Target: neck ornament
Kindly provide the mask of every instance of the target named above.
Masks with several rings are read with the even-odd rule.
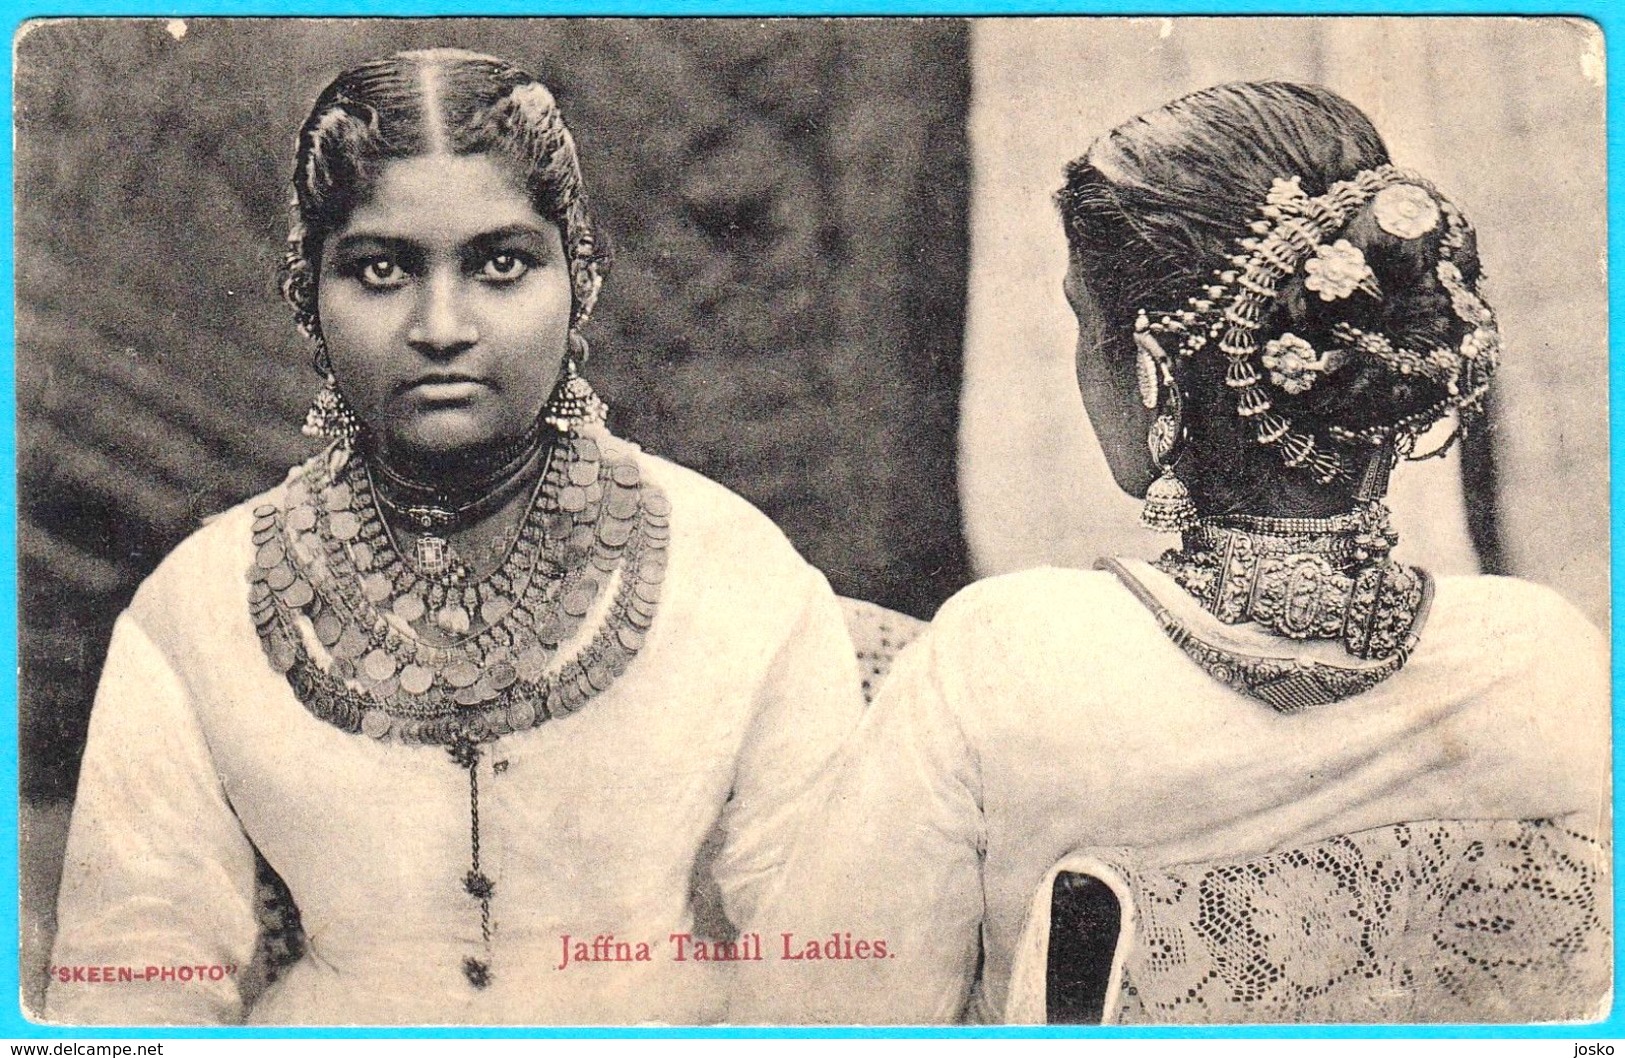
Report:
[[[1210,678],[1285,715],[1347,699],[1377,686],[1403,668],[1407,655],[1402,651],[1381,659],[1360,659],[1341,652],[1315,652],[1282,637],[1276,647],[1258,644],[1254,637],[1240,639],[1212,628],[1206,628],[1181,606],[1174,605],[1175,600],[1164,598],[1130,568],[1139,564],[1104,558],[1098,567],[1110,571],[1152,615],[1169,639]],[[1419,627],[1431,596],[1431,582],[1425,581],[1416,623]]]
[[[467,773],[469,856],[459,887],[478,915],[480,945],[460,962],[470,988],[485,989],[496,976],[492,906],[497,890],[481,845],[481,776],[494,777],[506,766],[487,749],[494,740],[578,711],[628,671],[653,626],[665,577],[670,504],[663,492],[643,478],[633,447],[608,436],[591,437],[567,432],[548,461],[516,534],[494,571],[480,578],[427,576],[403,557],[381,515],[373,477],[342,441],[294,473],[279,503],[262,505],[254,513],[248,604],[266,656],[312,715],[342,730],[382,741],[443,746],[452,766]]]
[[[379,501],[389,510],[408,519],[419,530],[444,532],[475,521],[499,507],[525,485],[527,469],[558,434],[539,416],[521,437],[460,468],[455,483],[421,481],[395,467],[363,439],[359,450]]]
[[[361,448],[368,494],[384,509],[411,526],[418,534],[409,564],[414,573],[449,588],[469,578],[470,572],[449,538],[450,534],[497,511],[527,485],[527,473],[546,449],[550,461],[554,450],[547,445],[556,435],[539,416],[524,436],[468,466],[456,485],[440,485],[418,481],[393,468],[377,451]],[[442,626],[453,632],[467,631],[468,622],[455,622],[455,609],[445,613],[454,623]],[[388,535],[393,551],[400,553],[392,534]]]
[[[1388,556],[1396,538],[1389,527],[1386,507],[1376,500],[1351,513],[1323,519],[1285,519],[1242,515],[1203,519],[1184,537],[1184,549],[1167,551],[1155,564],[1217,619],[1226,624],[1253,622],[1278,635],[1292,639],[1340,639],[1348,654],[1364,660],[1402,659],[1414,649],[1421,611],[1429,594],[1429,581],[1424,571],[1392,561]]]
[[[614,439],[571,435],[558,443],[506,554],[490,573],[477,579],[466,570],[440,575],[406,561],[383,520],[370,470],[341,446],[307,464],[287,486],[284,502],[256,510],[250,604],[267,657],[313,714],[347,731],[409,743],[480,744],[570,713],[612,685],[634,660],[655,617],[665,573],[670,505],[663,493],[643,478],[631,446]]]

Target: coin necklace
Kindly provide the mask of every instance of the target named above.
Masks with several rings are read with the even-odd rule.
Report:
[[[483,948],[463,959],[461,969],[471,988],[484,989],[493,979],[491,906],[496,889],[481,860],[480,777],[484,746],[498,737],[567,716],[613,685],[636,658],[654,622],[665,576],[671,504],[660,489],[642,477],[634,446],[611,437],[568,434],[558,440],[507,553],[487,577],[436,593],[437,581],[425,585],[394,546],[376,502],[367,468],[342,442],[292,474],[280,502],[255,508],[249,606],[267,658],[311,714],[341,729],[382,741],[443,745],[469,779],[470,859],[461,890],[478,904]],[[467,633],[442,642],[428,642],[412,627],[433,602],[462,608],[472,619]]]
[[[632,445],[610,437],[570,436],[560,441],[525,514],[511,552],[486,579],[449,586],[417,576],[392,545],[370,485],[366,467],[341,445],[307,464],[288,482],[283,503],[256,510],[250,603],[266,654],[311,711],[346,730],[411,743],[449,744],[461,735],[483,742],[573,711],[613,683],[635,656],[655,615],[665,574],[670,505],[663,492],[642,477]],[[443,642],[428,642],[411,627],[434,606],[460,608],[470,621],[469,631]],[[591,610],[595,633],[562,656],[561,647],[578,639]],[[449,617],[435,625],[462,623]]]

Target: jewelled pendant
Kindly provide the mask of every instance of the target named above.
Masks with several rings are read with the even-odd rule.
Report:
[[[419,574],[431,578],[440,578],[450,573],[457,560],[455,552],[448,540],[442,537],[426,533],[418,538],[414,546],[414,563]]]

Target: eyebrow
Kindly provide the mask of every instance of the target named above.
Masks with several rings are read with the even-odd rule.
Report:
[[[352,252],[358,248],[380,246],[395,250],[417,248],[420,244],[415,240],[403,235],[363,231],[346,233],[335,244],[334,248],[337,253]],[[512,239],[537,239],[546,240],[547,232],[537,226],[522,222],[517,222],[474,234],[463,241],[462,245],[473,247],[486,246]]]
[[[521,222],[507,225],[478,234],[466,240],[464,245],[471,248],[482,249],[508,242],[511,240],[548,242],[548,232],[533,225]]]

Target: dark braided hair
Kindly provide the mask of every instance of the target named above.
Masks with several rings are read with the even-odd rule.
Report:
[[[293,184],[295,193],[287,250],[281,272],[281,288],[303,332],[319,339],[318,273],[324,241],[345,224],[352,211],[366,199],[383,163],[443,151],[456,155],[495,154],[514,163],[536,211],[558,224],[572,279],[572,325],[580,325],[591,312],[601,277],[608,269],[608,255],[593,230],[574,141],[551,93],[535,76],[499,58],[453,49],[410,51],[359,65],[339,75],[318,97],[297,138]]]

